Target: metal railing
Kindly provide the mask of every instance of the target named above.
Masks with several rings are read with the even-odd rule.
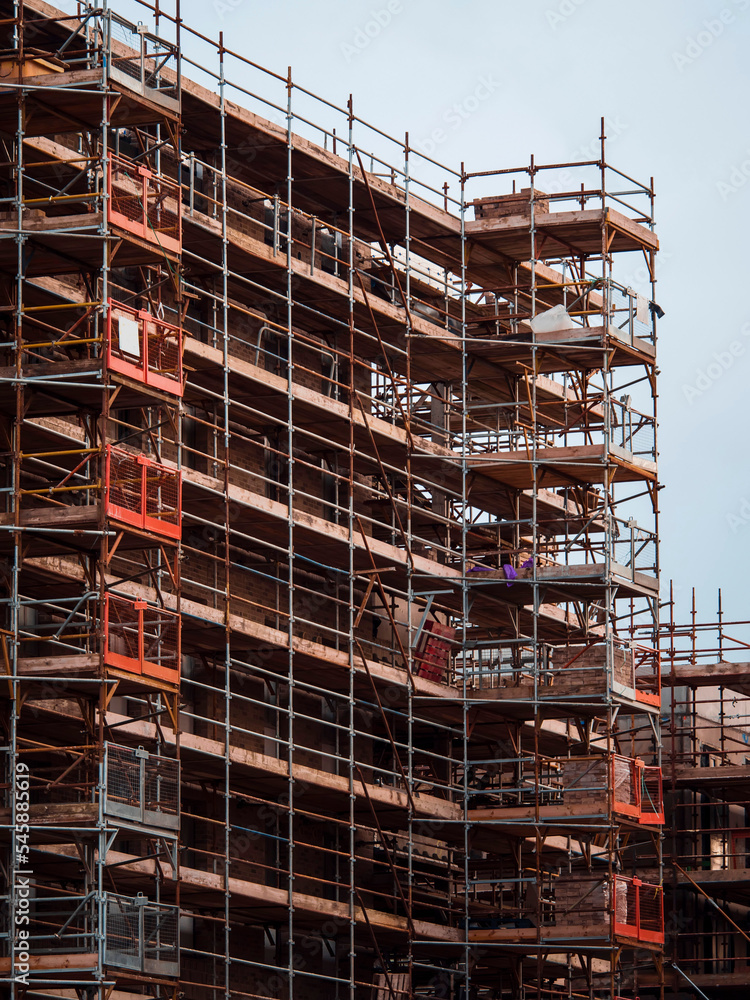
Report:
[[[182,350],[182,331],[145,311],[131,308],[110,298],[108,302],[107,325],[107,367],[111,370],[127,375],[145,384],[180,397],[183,393]]]
[[[595,756],[578,756],[560,760],[533,755],[472,761],[467,777],[471,809],[514,809],[507,822],[516,823],[526,818],[516,810],[520,807],[561,807],[557,819],[570,826],[586,826],[601,820],[607,816],[610,790],[613,812],[643,824],[664,823],[661,768],[647,767],[640,758],[631,758],[618,754],[600,754]],[[496,819],[502,824],[502,816],[493,813],[493,823]]]
[[[527,642],[499,643],[495,646],[484,642],[475,650],[467,643],[466,653],[454,658],[453,683],[460,686],[466,680],[467,688],[477,690],[537,683],[539,697],[569,697],[577,699],[599,697],[607,684],[614,694],[655,707],[660,705],[661,691],[660,657],[657,650],[640,644],[613,639],[609,644],[602,639],[586,645],[558,646],[539,644],[536,649]]]
[[[163,829],[175,830],[179,828],[180,814],[180,764],[177,760],[152,754],[142,748],[130,748],[111,743],[105,743],[104,763],[105,815]]]
[[[179,908],[175,906],[152,903],[144,896],[128,897],[106,892],[103,902],[104,930],[104,964],[146,973],[174,977],[179,975]]]
[[[180,684],[180,615],[162,608],[150,605],[143,601],[135,601],[109,593],[105,599],[104,616],[104,663],[137,674],[151,677],[174,684]]]
[[[63,598],[55,602],[23,599],[22,620],[18,635],[20,659],[43,656],[50,658],[50,671],[54,671],[54,658],[58,656],[93,655],[102,654],[106,665],[176,684],[180,681],[181,619],[178,614],[161,607],[134,600],[109,592],[102,599],[97,592],[90,592],[74,598]]]
[[[558,878],[554,886],[555,903],[554,922],[556,932],[569,930],[580,936],[600,937],[607,930],[614,936],[646,943],[659,944],[664,942],[663,890],[661,886],[645,883],[637,877],[588,875]]]
[[[622,448],[636,457],[652,461],[656,460],[655,438],[656,430],[656,423],[654,418],[635,409],[626,400],[610,400],[610,439],[612,444]]]
[[[639,941],[660,944],[664,942],[663,890],[661,886],[645,883],[637,878],[629,878],[617,875],[614,879],[614,916],[613,927],[615,934],[635,939]]]
[[[30,890],[27,949],[35,956],[89,955],[91,969],[99,965],[99,916],[101,912],[104,964],[139,972],[173,977],[179,975],[179,907],[153,903],[140,894],[135,898],[104,892],[101,897],[93,891],[83,895],[52,894],[47,888],[32,886]],[[7,910],[3,907],[1,940],[4,953],[8,955],[12,946]]]
[[[103,13],[103,50],[110,79],[129,89],[138,91],[142,95],[175,111],[179,111],[180,89],[179,49],[176,45],[146,30],[143,24],[133,24],[111,10]]]
[[[170,469],[143,455],[136,454],[110,445],[106,449],[105,504],[106,514],[141,529],[174,538],[179,538],[181,534],[181,475],[179,471]]]
[[[109,222],[156,246],[160,249],[177,254],[181,249],[181,206],[179,185],[174,181],[154,173],[146,167],[110,153],[107,177],[107,192],[109,200]]]

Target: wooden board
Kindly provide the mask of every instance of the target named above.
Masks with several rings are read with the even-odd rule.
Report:
[[[601,255],[604,241],[609,243],[608,251],[656,251],[659,247],[658,239],[651,230],[611,208],[561,212],[535,213],[536,252],[532,252],[530,237],[530,221],[528,217],[519,215],[469,221],[464,224],[467,236],[518,261],[532,259],[544,260],[572,256]]]

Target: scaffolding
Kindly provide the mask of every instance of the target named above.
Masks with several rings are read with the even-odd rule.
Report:
[[[676,995],[689,994],[689,987],[719,997],[737,996],[748,982],[750,962],[748,855],[750,788],[748,781],[750,717],[748,712],[747,651],[750,645],[747,620],[729,620],[723,610],[720,590],[716,618],[703,620],[698,614],[694,589],[689,617],[683,624],[676,619],[673,590],[661,625],[665,667],[664,682],[668,693],[664,783],[667,796],[669,822],[665,829],[665,879],[668,949],[672,965],[666,980]]]
[[[0,533],[6,589],[0,603],[6,730],[3,870],[7,872],[0,977],[11,996],[217,1000],[439,1000],[664,998],[658,524],[654,190],[608,164],[603,121],[598,159],[479,172],[452,171],[356,117],[352,98],[343,110],[200,33],[174,14],[137,0],[145,24],[87,3],[68,13],[34,0],[2,3],[1,174],[3,493]]]

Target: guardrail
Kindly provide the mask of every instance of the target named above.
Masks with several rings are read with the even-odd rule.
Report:
[[[104,811],[106,815],[161,829],[177,830],[179,826],[180,800],[180,765],[178,760],[153,754],[142,748],[130,748],[107,742],[103,761],[105,797]]]
[[[135,601],[109,593],[106,597],[104,611],[104,664],[133,673],[176,684],[180,681],[181,633],[179,614],[149,604],[144,601]]]
[[[150,531],[172,538],[179,538],[181,534],[181,475],[179,471],[170,469],[145,456],[132,453],[110,445],[106,452],[105,493],[105,507],[107,515],[146,531]]]
[[[181,208],[180,187],[175,181],[154,173],[144,166],[110,153],[107,175],[107,193],[109,201],[109,222],[152,244],[164,251],[179,254],[181,249]]]
[[[615,893],[614,906],[614,934],[634,938],[639,941],[660,944],[664,941],[663,890],[661,886],[645,883],[638,879],[615,875],[614,882]]]
[[[90,960],[89,966],[76,967],[97,969],[100,959],[99,943],[101,939],[104,964],[143,973],[173,977],[179,976],[179,907],[150,902],[146,896],[127,897],[111,893],[98,894],[93,891],[84,895],[48,894],[48,890],[39,891],[35,888],[29,902],[28,949],[34,956],[52,956],[87,955]],[[2,946],[7,956],[12,944],[6,934]]]
[[[150,903],[146,897],[140,895],[134,898],[107,893],[104,902],[105,937],[104,958],[105,964],[149,974],[174,977],[179,975],[179,907]]]
[[[107,325],[107,368],[128,376],[144,384],[180,397],[183,393],[182,346],[182,333],[180,329],[142,310],[137,310],[109,298],[108,302]]]

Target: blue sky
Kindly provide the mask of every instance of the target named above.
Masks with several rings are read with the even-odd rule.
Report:
[[[480,170],[527,163],[532,152],[538,162],[562,162],[594,150],[601,116],[605,116],[609,138],[608,160],[640,180],[655,177],[657,222],[663,252],[657,297],[666,314],[660,325],[660,428],[662,572],[665,583],[673,576],[682,601],[696,585],[702,612],[712,615],[718,586],[723,587],[726,617],[747,617],[743,568],[750,562],[750,476],[748,472],[748,378],[750,374],[750,305],[745,300],[746,277],[740,242],[750,203],[750,130],[746,111],[750,94],[750,0],[412,0],[274,0],[182,0],[183,20],[212,38],[223,30],[225,45],[283,76],[291,64],[295,82],[343,107],[351,93],[357,115],[400,139],[408,130],[411,142],[454,169]],[[254,92],[271,95],[259,76],[241,71],[228,59],[226,72]],[[208,49],[189,44],[188,51],[204,66]],[[281,84],[273,92],[283,101]]]

